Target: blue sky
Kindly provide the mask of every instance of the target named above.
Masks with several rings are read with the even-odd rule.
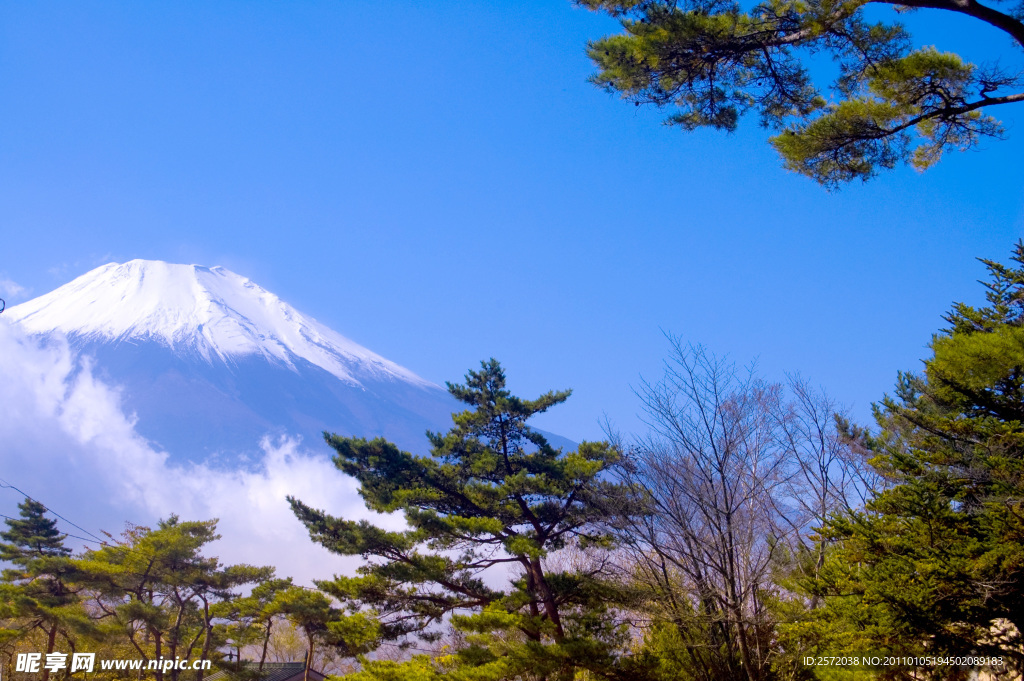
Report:
[[[661,126],[662,112],[626,104],[588,84],[584,42],[615,30],[615,23],[559,0],[528,2],[94,2],[0,3],[0,278],[26,289],[8,302],[42,294],[104,262],[143,258],[226,265],[362,344],[436,382],[456,379],[490,355],[505,363],[513,388],[528,397],[546,389],[572,387],[576,395],[539,424],[572,438],[599,438],[602,413],[628,432],[640,429],[632,389],[641,375],[656,378],[668,349],[663,330],[745,363],[756,357],[767,378],[798,370],[866,418],[869,403],[891,388],[897,369],[915,369],[951,301],[980,299],[978,256],[1003,259],[1024,231],[1024,106],[993,110],[1009,127],[1009,140],[985,142],[982,150],[952,155],[923,175],[904,168],[834,194],[784,170],[752,119],[735,134],[678,132]],[[922,43],[1022,67],[1008,39],[968,20],[925,14],[909,17]]]

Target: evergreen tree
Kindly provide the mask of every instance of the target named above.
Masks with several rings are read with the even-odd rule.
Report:
[[[64,545],[65,535],[59,532],[54,519],[46,517],[46,508],[37,501],[27,499],[19,505],[20,519],[5,519],[8,529],[0,534],[0,560],[8,562],[14,566],[3,571],[3,583],[0,588],[4,603],[3,614],[12,619],[13,626],[0,633],[5,638],[20,637],[34,630],[42,630],[46,639],[45,654],[53,653],[60,635],[71,645],[74,633],[88,630],[88,620],[79,607],[78,595],[71,583],[74,567],[70,558],[71,551]],[[43,681],[49,679],[50,669],[42,668]]]
[[[869,18],[867,5],[894,7],[897,11],[920,8],[940,9],[964,20],[976,20],[1002,31],[1008,52],[1024,47],[1024,2],[1014,0],[1007,3],[949,0],[771,0],[742,7],[739,3],[714,0],[576,0],[581,5],[619,18],[624,32],[592,42],[587,51],[600,70],[593,82],[636,103],[676,108],[667,123],[689,130],[705,126],[732,132],[745,112],[755,111],[762,125],[780,132],[771,141],[789,169],[808,176],[830,188],[855,179],[867,179],[904,161],[920,170],[935,164],[946,150],[975,148],[981,140],[1002,135],[1002,125],[985,112],[998,105],[1024,102],[1021,75],[998,65],[975,65],[957,55],[928,47],[913,49],[911,37],[893,13],[887,22]],[[806,57],[816,53],[827,53],[838,65],[838,77],[824,89],[815,84]]]
[[[72,552],[63,543],[67,536],[60,533],[56,526],[56,521],[45,516],[46,508],[37,501],[27,498],[19,505],[20,519],[5,519],[8,530],[0,534],[5,543],[0,545],[0,560],[7,561],[24,568],[40,558],[57,556],[66,557]],[[17,576],[15,572],[4,571],[5,577]]]
[[[831,640],[868,649],[915,653],[1001,655],[1011,667],[1024,668],[1024,452],[1024,244],[1018,243],[1013,256],[1015,267],[984,260],[992,279],[986,284],[988,305],[980,308],[958,303],[946,318],[950,325],[931,340],[932,353],[922,374],[900,374],[895,394],[874,407],[878,433],[850,430],[873,457],[872,464],[887,478],[886,488],[876,493],[863,512],[835,516],[825,527],[822,536],[836,543],[814,588],[827,599],[822,621]],[[942,678],[954,678],[957,670],[937,669],[930,672]]]
[[[266,659],[275,621],[280,618],[282,609],[281,596],[292,584],[291,577],[282,579],[269,579],[261,582],[254,587],[248,596],[217,604],[214,612],[217,618],[228,620],[225,639],[230,638],[240,646],[256,645],[259,649],[259,662],[254,677],[261,675]]]
[[[566,400],[570,392],[549,392],[532,401],[513,396],[506,388],[505,373],[493,358],[467,375],[465,385],[447,384],[451,394],[470,408],[453,416],[454,426],[447,434],[427,433],[433,450],[429,456],[414,456],[385,441],[327,435],[337,467],[360,482],[360,493],[369,508],[380,513],[403,512],[408,529],[390,532],[365,521],[338,519],[290,498],[294,511],[308,528],[313,539],[338,554],[362,556],[367,562],[356,578],[339,577],[320,588],[373,609],[380,616],[382,639],[399,640],[410,634],[436,640],[447,616],[461,631],[464,643],[442,667],[450,679],[464,673],[475,679],[502,678],[571,679],[577,670],[609,671],[623,633],[608,614],[615,594],[601,580],[601,565],[556,567],[552,555],[571,545],[605,544],[609,538],[595,527],[594,519],[604,500],[620,490],[603,475],[620,457],[609,443],[584,443],[568,454],[551,447],[543,436],[526,425],[528,419]],[[437,669],[421,658],[404,665],[369,663],[363,676],[372,678],[418,678]],[[493,568],[504,570],[510,583],[502,589],[499,578],[484,579],[484,573]]]
[[[223,567],[217,558],[202,555],[202,548],[217,538],[215,521],[182,521],[172,515],[155,529],[139,526],[130,527],[122,536],[122,542],[89,552],[75,562],[83,581],[90,589],[94,606],[110,637],[127,639],[145,663],[157,659],[209,659],[214,647],[214,604],[237,597],[233,590],[245,584],[272,579],[274,569],[239,565]],[[154,672],[158,681],[163,681],[166,672],[160,667]],[[170,669],[170,679],[177,681],[180,669]]]
[[[333,604],[331,598],[319,591],[290,585],[275,596],[275,608],[305,634],[307,645],[305,659],[304,680],[308,680],[317,644],[330,646],[344,657],[352,657],[371,651],[378,638],[378,627],[372,613],[354,612],[347,614]]]

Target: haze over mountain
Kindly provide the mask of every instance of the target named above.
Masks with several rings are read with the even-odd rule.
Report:
[[[178,460],[235,463],[257,453],[260,440],[264,435],[301,435],[307,447],[318,448],[322,431],[370,437],[383,435],[405,449],[423,452],[426,448],[425,430],[447,430],[452,412],[461,408],[446,391],[306,316],[250,280],[220,267],[171,264],[159,261],[136,260],[104,265],[45,295],[7,310],[5,316],[36,336],[65,336],[73,349],[94,359],[93,372],[108,383],[121,388],[125,412],[136,415],[136,430]]]

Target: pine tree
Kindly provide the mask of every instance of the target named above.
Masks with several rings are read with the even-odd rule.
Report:
[[[987,286],[988,306],[979,308],[957,303],[946,319],[950,325],[931,340],[932,353],[921,375],[900,374],[895,394],[874,407],[878,433],[850,429],[873,456],[872,463],[887,479],[886,488],[876,493],[863,512],[838,516],[825,526],[823,536],[838,543],[816,588],[825,596],[830,615],[846,638],[881,649],[960,655],[971,653],[1001,656],[1009,663],[1023,669],[1024,595],[1024,244],[1018,243],[1013,256],[1015,267],[984,260],[991,278]]]
[[[305,635],[307,643],[305,658],[304,681],[308,681],[317,644],[329,646],[345,657],[353,657],[371,651],[378,638],[378,625],[372,613],[358,612],[346,613],[335,605],[330,597],[319,591],[291,585],[278,593],[274,600],[276,609]]]
[[[397,641],[410,634],[436,640],[447,617],[461,630],[465,643],[444,667],[449,679],[463,672],[476,679],[511,678],[528,672],[535,679],[569,679],[579,669],[609,669],[622,633],[608,613],[615,593],[602,583],[600,566],[555,567],[550,559],[562,548],[605,543],[609,540],[593,523],[603,502],[620,489],[604,479],[606,471],[619,459],[617,450],[607,443],[584,443],[568,454],[552,448],[544,437],[525,424],[529,418],[567,400],[570,392],[549,392],[532,401],[515,397],[507,390],[505,373],[493,358],[467,375],[465,385],[447,384],[451,394],[470,408],[453,416],[454,426],[447,434],[427,433],[432,449],[430,456],[415,456],[386,441],[327,436],[337,467],[360,482],[360,493],[369,508],[380,513],[403,512],[408,530],[388,531],[368,522],[336,518],[291,498],[292,507],[316,541],[338,554],[363,556],[367,561],[356,578],[340,577],[320,587],[337,596],[373,609],[380,615],[382,638]],[[368,663],[365,678],[404,678],[392,663]],[[402,669],[414,679],[427,673],[431,666],[420,658]],[[509,584],[503,588],[483,574],[494,568],[505,571]]]
[[[238,597],[233,590],[245,584],[256,583],[272,578],[273,568],[242,565],[222,566],[217,558],[203,555],[202,548],[217,539],[216,521],[182,521],[173,516],[159,522],[156,529],[133,525],[122,536],[122,541],[87,553],[75,562],[83,581],[90,589],[94,609],[106,625],[111,637],[128,641],[144,662],[159,659],[209,659],[213,648],[215,604]],[[154,672],[158,681],[163,681],[166,672],[158,667]],[[180,670],[174,667],[169,674],[172,681],[178,680]]]
[[[229,621],[225,628],[228,634],[224,638],[230,638],[242,646],[256,645],[259,649],[259,662],[253,676],[258,678],[262,673],[275,623],[282,615],[281,595],[293,584],[291,578],[265,580],[257,584],[247,596],[220,603],[214,609],[215,618]]]
[[[37,501],[28,498],[19,505],[21,519],[5,519],[8,530],[0,534],[5,543],[0,545],[0,560],[7,561],[24,568],[33,563],[37,559],[49,556],[69,556],[71,551],[63,545],[67,535],[61,534],[57,528],[55,519],[45,517],[46,508]],[[13,576],[11,572],[5,570],[5,577]]]
[[[66,536],[57,529],[55,520],[46,516],[46,508],[39,502],[28,498],[19,505],[21,518],[4,520],[8,529],[0,534],[0,560],[8,562],[14,566],[3,571],[2,593],[7,604],[7,613],[13,620],[14,627],[7,630],[7,637],[23,636],[34,630],[41,630],[46,636],[46,654],[54,653],[59,635],[70,643],[74,634],[88,629],[88,621],[78,607],[78,594],[70,582],[75,571],[70,557],[71,551],[64,544]],[[44,667],[42,671],[43,681],[49,678],[50,670]]]
[[[976,147],[987,138],[1000,138],[1005,130],[988,112],[994,107],[1024,102],[1021,74],[998,63],[974,64],[958,55],[927,46],[914,49],[913,38],[896,13],[919,7],[945,11],[949,20],[988,24],[1005,40],[1007,54],[1024,47],[1024,4],[1019,0],[992,2],[945,0],[776,0],[744,4],[714,0],[576,0],[578,4],[619,19],[623,31],[588,44],[588,54],[599,69],[592,82],[639,105],[648,104],[673,110],[666,123],[690,131],[704,126],[733,132],[746,112],[752,112],[763,126],[779,132],[771,141],[787,168],[810,177],[829,188],[857,179],[865,180],[902,162],[922,170],[936,163],[946,151]],[[811,54],[826,54],[837,63],[834,80],[826,85],[819,78],[829,71],[812,67]],[[896,11],[883,13],[885,5]]]

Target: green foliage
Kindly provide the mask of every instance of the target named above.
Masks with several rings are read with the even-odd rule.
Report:
[[[737,2],[718,0],[577,0],[578,4],[619,18],[624,32],[589,43],[588,54],[599,69],[592,82],[638,104],[648,103],[674,109],[667,122],[689,131],[703,126],[732,132],[745,112],[756,111],[763,126],[781,132],[771,140],[787,167],[831,188],[855,179],[867,179],[904,161],[921,171],[937,162],[945,150],[974,148],[982,138],[1000,136],[1003,130],[997,120],[982,113],[981,108],[1024,100],[1024,93],[1001,94],[1019,83],[1019,77],[994,67],[980,67],[930,47],[912,50],[910,37],[899,22],[868,23],[863,9],[868,3],[898,4],[891,0],[766,0],[745,11]],[[1020,46],[1024,46],[1023,3],[1007,14],[977,3],[964,4],[949,0],[912,0],[899,5],[944,9],[980,19],[1006,32]],[[838,77],[825,90],[814,84],[805,61],[807,55],[824,51],[838,64]]]
[[[850,432],[874,457],[871,464],[886,477],[888,485],[874,495],[863,511],[834,517],[823,530],[823,537],[837,543],[825,568],[810,588],[827,600],[821,619],[825,632],[835,640],[847,640],[843,648],[910,654],[953,655],[973,654],[1002,656],[1011,666],[1024,667],[1021,633],[1024,625],[1024,491],[1024,265],[1024,244],[1018,244],[1013,256],[1016,268],[989,262],[988,306],[978,309],[958,303],[947,318],[951,326],[934,337],[923,374],[900,374],[895,395],[875,406],[876,434],[851,427]]]
[[[353,657],[368,652],[374,648],[379,637],[379,627],[373,613],[353,612],[347,615],[333,604],[332,600],[325,594],[319,591],[290,585],[278,593],[274,600],[274,607],[305,634],[307,642],[306,666],[307,674],[312,664],[316,643],[330,646],[338,651],[345,657]]]
[[[271,579],[274,569],[239,565],[222,567],[217,557],[205,557],[202,548],[217,538],[215,521],[182,521],[173,516],[160,522],[156,529],[138,526],[131,527],[122,536],[122,541],[91,551],[74,561],[80,582],[90,590],[93,604],[109,638],[126,640],[145,662],[157,658],[208,659],[214,647],[214,604],[237,597],[232,590],[245,584]],[[170,671],[171,679],[178,679],[179,669]],[[157,681],[162,681],[165,672],[156,670]]]
[[[407,661],[399,662],[388,660],[364,660],[362,671],[343,677],[348,681],[438,681],[449,678],[447,673],[451,664],[447,658],[436,659],[426,655],[418,655]]]
[[[525,425],[528,418],[564,401],[570,392],[549,392],[532,401],[515,397],[505,388],[505,376],[498,362],[491,360],[467,375],[467,385],[448,385],[450,393],[471,408],[453,416],[454,426],[447,434],[427,433],[433,449],[429,456],[415,456],[386,441],[328,436],[338,468],[357,479],[368,508],[380,512],[402,511],[408,529],[390,532],[367,522],[335,518],[290,498],[294,511],[310,530],[311,538],[337,553],[368,559],[358,576],[319,584],[328,593],[373,609],[380,617],[382,639],[398,641],[413,633],[428,641],[440,637],[440,625],[447,616],[466,634],[466,644],[452,656],[444,673],[465,679],[511,678],[517,669],[536,678],[570,678],[575,669],[610,666],[622,634],[608,611],[615,591],[600,585],[600,570],[550,567],[554,553],[567,548],[607,543],[608,537],[593,522],[603,503],[620,489],[604,479],[604,472],[618,460],[618,451],[607,443],[584,443],[568,454],[552,448],[542,436]],[[421,660],[402,665],[367,662],[365,678],[428,678],[434,667]],[[518,572],[506,589],[482,578],[486,570],[497,567]]]
[[[7,531],[0,533],[0,559],[14,566],[3,570],[3,581],[0,585],[0,620],[6,620],[0,630],[0,646],[16,641],[37,630],[45,634],[44,653],[52,653],[59,641],[72,646],[77,635],[88,634],[92,627],[89,619],[81,607],[78,594],[73,584],[76,573],[69,549],[64,546],[65,536],[58,531],[55,520],[46,517],[44,505],[28,498],[19,505],[20,519],[6,519]],[[43,670],[43,680],[48,678],[50,670]]]
[[[67,535],[63,535],[56,529],[56,521],[45,516],[46,508],[41,504],[31,499],[27,499],[18,505],[21,518],[4,520],[9,529],[0,534],[5,543],[0,544],[0,559],[24,568],[32,564],[38,559],[56,556],[65,557],[72,553],[62,544]],[[5,580],[19,579],[17,572],[4,570]]]
[[[75,558],[63,544],[64,537],[39,503],[27,499],[21,506],[21,518],[7,520],[8,531],[0,533],[0,557],[12,566],[4,570],[0,590],[0,650],[9,668],[15,652],[96,652],[98,659],[141,659],[144,663],[158,658],[190,660],[211,659],[238,679],[258,679],[261,671],[223,661],[217,649],[229,645],[235,648],[257,647],[262,666],[274,625],[287,617],[304,635],[308,661],[313,661],[314,643],[351,658],[371,649],[378,636],[375,618],[368,612],[343,613],[326,594],[292,586],[290,579],[273,579],[273,569],[240,565],[222,566],[217,558],[204,555],[202,550],[218,538],[215,521],[184,522],[173,516],[152,529],[133,525],[116,541]],[[127,672],[96,669],[93,673],[102,679],[123,678]],[[182,670],[157,668],[155,677],[177,679]],[[234,590],[246,584],[256,584],[248,596],[240,597]],[[203,671],[194,676],[190,671],[187,678],[202,681]]]
[[[281,594],[292,585],[290,577],[283,579],[267,579],[258,583],[247,596],[219,602],[211,606],[211,613],[216,619],[227,621],[222,627],[220,638],[233,641],[236,648],[254,645],[259,649],[259,663],[251,675],[257,677],[262,671],[267,655],[269,643],[273,633],[275,620],[281,616],[282,609]],[[245,676],[244,672],[249,669],[242,669],[240,662],[236,671],[237,676]]]

